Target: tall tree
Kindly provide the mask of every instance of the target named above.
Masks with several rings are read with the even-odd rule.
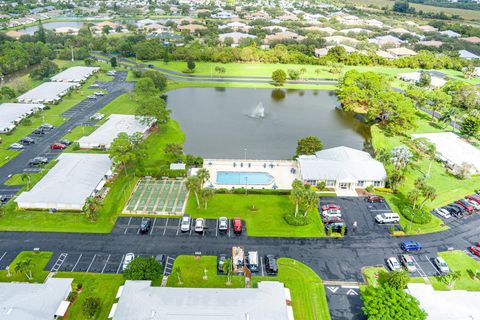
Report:
[[[143,143],[141,143],[143,136],[141,133],[135,133],[129,136],[124,132],[118,133],[118,135],[111,144],[111,145],[108,151],[109,152],[109,156],[115,163],[120,164],[124,167],[125,172],[128,176],[128,166],[139,166],[145,157],[145,147]]]
[[[319,196],[314,190],[310,189],[306,189],[304,192],[302,201],[304,209],[305,209],[304,213],[304,217],[306,217],[309,211],[312,211],[316,209],[319,203]]]
[[[319,138],[314,136],[310,136],[299,139],[297,142],[296,155],[296,156],[303,155],[312,155],[319,151],[323,149],[323,145]]]
[[[212,188],[203,188],[201,191],[201,197],[204,203],[204,208],[207,209],[208,207],[208,202],[215,194],[215,190]]]
[[[200,182],[200,180],[198,176],[191,176],[187,178],[186,183],[186,187],[189,192],[193,192],[195,195],[196,200],[197,204],[197,208],[200,208],[199,192],[201,191]]]
[[[123,273],[124,278],[128,280],[151,280],[151,281],[159,279],[162,275],[163,269],[162,265],[153,257],[137,257],[130,262],[126,268]]]
[[[90,196],[85,202],[83,207],[82,210],[90,221],[96,221],[98,216],[98,211],[100,207],[100,202],[96,197]]]
[[[290,194],[290,198],[293,203],[294,203],[295,207],[295,209],[294,216],[297,217],[299,209],[299,207],[304,197],[305,188],[303,183],[301,180],[295,179],[292,183],[292,189]]]
[[[286,82],[287,76],[287,75],[284,70],[280,69],[276,69],[278,70],[273,71],[272,76],[272,80],[275,85],[281,86]]]

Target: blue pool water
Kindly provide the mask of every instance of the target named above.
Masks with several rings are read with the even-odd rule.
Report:
[[[267,185],[273,183],[273,177],[269,174],[265,172],[235,172],[221,171],[217,173],[216,183],[219,185]]]

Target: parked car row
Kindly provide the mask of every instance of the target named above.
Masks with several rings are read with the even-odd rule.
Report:
[[[187,214],[182,217],[180,225],[180,230],[183,232],[187,232],[191,230],[192,218]],[[243,230],[243,223],[240,217],[236,217],[231,220],[231,227],[235,234],[241,234]],[[193,228],[194,232],[203,233],[206,228],[206,220],[203,218],[196,218],[194,222]],[[220,217],[217,224],[218,226],[218,230],[222,232],[227,232],[230,227],[229,223],[229,219],[226,217]]]
[[[447,219],[451,217],[460,218],[464,217],[465,215],[469,215],[475,212],[480,212],[480,189],[476,194],[469,195],[462,199],[460,199],[454,202],[440,208],[436,208],[433,212],[442,217]]]
[[[22,138],[19,142],[11,144],[8,149],[15,150],[23,150],[27,145],[31,145],[36,143],[35,139],[32,138],[27,136],[27,137]],[[38,128],[33,131],[32,134],[38,136],[47,134],[49,132],[54,129],[54,126],[50,124],[46,123],[47,124],[43,124]]]
[[[252,272],[260,272],[260,267],[259,256],[257,251],[249,251],[246,255],[244,262],[247,268]],[[264,260],[265,272],[269,275],[276,275],[278,271],[277,261],[275,256],[269,254],[264,256]],[[226,261],[229,257],[225,254],[220,254],[217,260],[217,266],[218,272],[224,273],[223,267]]]
[[[414,260],[412,256],[407,254],[401,254],[400,257],[400,261],[395,257],[388,258],[386,263],[388,268],[392,271],[396,271],[405,270],[411,273],[417,271],[417,268]],[[433,263],[440,273],[449,273],[450,270],[445,260],[441,257],[437,256],[433,261]]]
[[[341,233],[343,228],[345,235],[347,232],[347,226],[342,216],[341,206],[331,203],[329,204],[321,205],[320,209],[321,213],[321,217],[325,227],[326,233],[331,228],[332,232]]]
[[[480,257],[480,242],[479,242],[474,245],[475,246],[470,246],[469,249],[470,253],[471,253],[476,256]]]

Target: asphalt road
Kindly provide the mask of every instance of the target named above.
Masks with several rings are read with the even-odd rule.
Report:
[[[134,84],[129,82],[125,82],[127,72],[118,72],[111,82],[105,82],[99,83],[101,88],[107,90],[108,94],[97,98],[96,100],[91,100],[85,99],[65,113],[63,115],[69,119],[62,124],[41,137],[34,137],[36,143],[32,145],[26,146],[24,150],[11,161],[0,167],[0,194],[9,194],[14,193],[19,190],[18,186],[8,186],[4,185],[5,181],[13,174],[22,173],[26,170],[31,172],[33,169],[29,167],[28,162],[31,159],[38,156],[47,156],[50,160],[56,157],[61,152],[49,150],[51,144],[60,140],[75,127],[86,124],[90,121],[90,117],[116,98],[126,92],[133,89]]]

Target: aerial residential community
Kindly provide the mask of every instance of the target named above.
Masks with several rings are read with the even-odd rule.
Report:
[[[480,52],[480,2],[476,0],[448,1],[424,0],[209,0],[107,1],[99,0],[25,1],[0,0],[0,320],[86,319],[141,320],[209,319],[262,320],[463,320],[480,319]]]

